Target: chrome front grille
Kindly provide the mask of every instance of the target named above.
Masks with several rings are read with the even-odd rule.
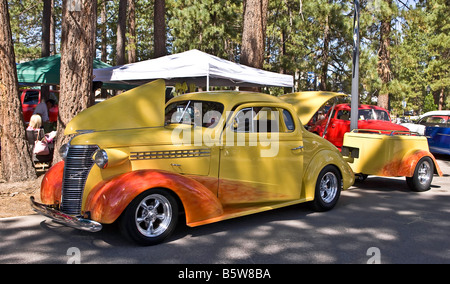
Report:
[[[62,190],[61,207],[62,212],[69,215],[80,215],[81,213],[82,200],[85,183],[90,170],[94,163],[92,157],[95,151],[99,149],[98,146],[92,145],[81,146],[77,145],[70,145],[65,161]]]

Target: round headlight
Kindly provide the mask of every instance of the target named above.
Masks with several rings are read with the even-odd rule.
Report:
[[[69,148],[69,144],[67,143],[65,144],[64,144],[60,147],[59,152],[60,156],[64,161],[67,156]]]
[[[94,161],[96,165],[102,169],[104,169],[107,167],[108,163],[108,156],[105,150],[99,150],[95,152],[94,157]]]

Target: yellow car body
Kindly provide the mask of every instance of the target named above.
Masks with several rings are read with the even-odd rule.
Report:
[[[280,98],[258,93],[226,91],[193,93],[174,98],[168,102],[164,114],[164,81],[159,80],[132,90],[94,106],[82,112],[67,125],[66,134],[77,134],[70,140],[66,159],[52,167],[44,178],[41,189],[41,203],[33,202],[33,208],[37,211],[67,225],[91,231],[98,231],[102,224],[108,224],[120,219],[129,219],[121,228],[141,232],[141,236],[130,236],[136,241],[143,244],[153,244],[161,241],[171,232],[162,232],[162,226],[172,226],[167,220],[181,210],[185,213],[187,226],[196,226],[299,203],[311,201],[321,211],[331,209],[336,203],[341,190],[349,188],[354,182],[355,176],[339,151],[327,141],[305,130],[297,114],[298,108],[295,94]],[[195,112],[206,106],[221,109],[206,117],[209,112],[200,114],[201,121],[189,121],[188,111]],[[327,198],[327,186],[335,188],[333,200]],[[306,108],[313,114],[323,103]]]

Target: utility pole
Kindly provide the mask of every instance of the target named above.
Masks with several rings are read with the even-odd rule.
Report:
[[[353,35],[353,57],[352,61],[353,65],[352,76],[351,101],[351,117],[350,130],[357,129],[358,127],[358,116],[359,94],[359,47],[360,43],[359,30],[359,25],[360,5],[359,0],[354,0],[354,12]]]

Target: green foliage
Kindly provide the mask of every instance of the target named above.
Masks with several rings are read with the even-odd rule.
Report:
[[[425,113],[431,111],[437,110],[438,106],[435,104],[433,95],[431,94],[433,93],[428,93],[425,97],[423,109],[424,114]]]
[[[406,109],[421,112],[433,106],[431,102],[442,108],[450,108],[450,16],[449,0],[421,0],[409,1],[387,0],[361,0],[360,31],[361,42],[360,59],[360,97],[362,103],[374,103],[377,96],[382,92],[390,93],[390,104],[393,112],[402,111],[402,100],[407,102]],[[350,93],[352,68],[352,54],[353,0],[270,0],[268,10],[264,69],[295,75],[297,90],[318,89],[320,75],[326,73],[328,90]],[[166,0],[167,51],[171,54],[195,48],[239,63],[243,18],[243,0]],[[17,61],[24,61],[40,57],[42,1],[24,0],[8,0]],[[153,0],[136,0],[136,37],[137,61],[153,58]],[[377,72],[378,58],[377,54],[380,44],[380,21],[388,19],[391,23],[389,65],[392,73],[390,82],[383,84]],[[108,63],[114,64],[116,39],[118,0],[98,0],[99,12],[102,3],[106,2],[107,10],[106,34],[108,50]],[[59,43],[60,29],[61,0],[55,0],[56,34]],[[97,57],[100,57],[100,12],[97,39],[98,44]],[[270,89],[271,93],[278,94],[283,91]]]

